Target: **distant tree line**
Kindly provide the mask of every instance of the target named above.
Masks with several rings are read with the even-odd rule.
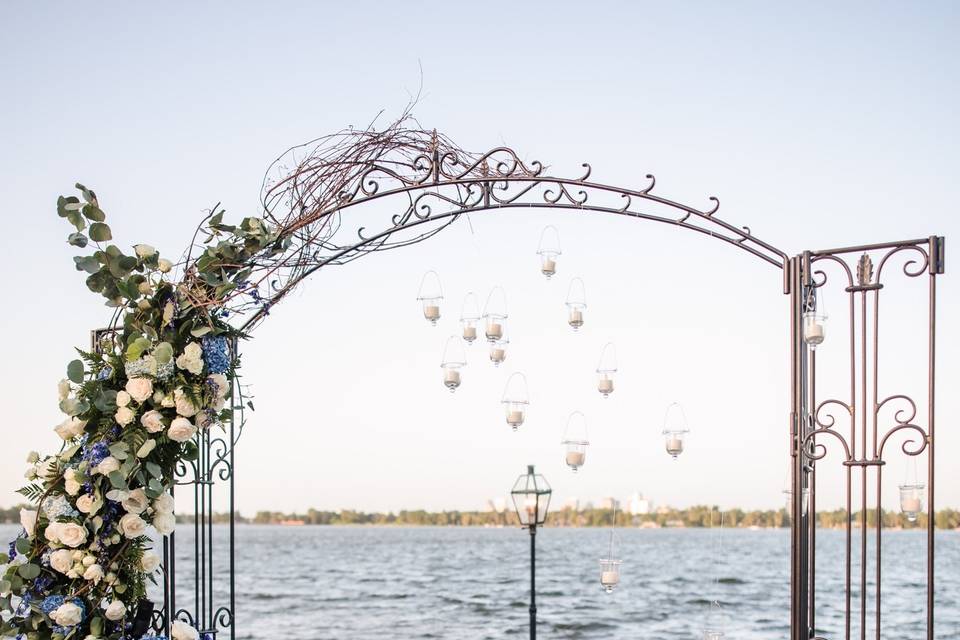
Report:
[[[369,513],[352,510],[328,511],[310,509],[305,513],[289,513],[260,511],[252,518],[242,517],[238,511],[235,516],[237,523],[272,524],[337,525],[476,526],[517,526],[517,518],[513,510],[500,513],[492,511],[453,511],[431,512],[423,510],[404,510],[394,513]],[[652,513],[637,516],[617,510],[615,523],[620,527],[678,527],[701,528],[720,525],[720,512],[717,507],[695,506],[685,509],[661,508]],[[723,527],[755,527],[768,528],[789,527],[789,515],[785,509],[745,511],[738,508],[723,510]],[[590,508],[577,510],[567,507],[551,511],[547,525],[562,527],[600,527],[610,525],[614,516],[612,509]],[[883,528],[924,529],[927,525],[926,514],[920,514],[916,522],[911,523],[899,512],[883,511]],[[846,510],[841,509],[833,511],[821,511],[817,513],[818,526],[822,528],[844,528],[847,519]],[[960,510],[944,509],[936,513],[935,526],[941,529],[960,529]],[[0,507],[0,523],[18,523],[20,506],[4,509]],[[876,527],[876,510],[867,510],[867,527]],[[229,512],[213,514],[214,523],[228,522]],[[854,527],[860,527],[861,512],[855,512],[852,518]],[[188,524],[193,522],[192,516],[179,515],[178,522]]]

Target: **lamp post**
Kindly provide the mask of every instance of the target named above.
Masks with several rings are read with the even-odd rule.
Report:
[[[527,472],[518,478],[511,492],[511,496],[519,520],[522,526],[528,529],[530,534],[531,572],[530,597],[530,639],[535,640],[536,633],[535,575],[536,571],[535,556],[535,540],[537,526],[541,525],[546,521],[552,491],[544,476],[536,474],[533,465],[528,465]]]

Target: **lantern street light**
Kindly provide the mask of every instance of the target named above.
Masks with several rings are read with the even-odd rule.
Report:
[[[541,259],[541,272],[549,281],[556,272],[556,259],[562,253],[560,249],[559,234],[556,228],[552,226],[547,226],[542,231],[537,252]]]
[[[417,299],[421,302],[424,317],[435,327],[440,317],[440,303],[443,298],[442,289],[438,275],[435,271],[431,270],[425,273],[421,281]]]
[[[544,477],[540,474],[535,473],[534,465],[528,465],[526,474],[519,476],[511,492],[511,496],[521,526],[528,529],[530,534],[530,552],[531,556],[530,571],[530,605],[529,609],[530,621],[530,639],[535,640],[536,632],[535,576],[536,572],[535,555],[535,540],[537,527],[543,525],[547,516],[552,490]]]

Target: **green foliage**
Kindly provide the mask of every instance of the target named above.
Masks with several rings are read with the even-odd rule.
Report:
[[[36,484],[30,484],[15,491],[19,494],[23,496],[33,503],[38,502],[44,491],[42,487]]]

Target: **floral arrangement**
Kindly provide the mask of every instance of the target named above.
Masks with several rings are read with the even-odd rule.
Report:
[[[94,191],[77,184],[81,196],[59,197],[57,213],[75,227],[67,242],[76,248],[96,248],[91,254],[74,257],[76,270],[86,272],[88,289],[103,296],[115,314],[98,347],[70,362],[58,387],[59,407],[65,417],[54,429],[64,444],[54,455],[28,454],[25,486],[19,492],[35,506],[21,511],[22,532],[0,556],[0,637],[21,640],[131,640],[147,636],[154,608],[146,598],[146,580],[156,581],[161,560],[151,548],[150,529],[165,537],[175,529],[173,489],[176,465],[196,458],[202,431],[223,426],[233,415],[228,405],[239,363],[230,346],[242,335],[225,321],[229,312],[221,302],[248,287],[250,297],[258,294],[244,280],[256,258],[277,250],[277,237],[261,219],[247,218],[237,227],[222,224],[222,210],[208,219],[202,255],[175,265],[146,244],[135,245],[130,256],[115,245]],[[172,640],[198,640],[200,632],[179,619],[171,623]],[[175,269],[183,271],[179,282],[171,276]]]

